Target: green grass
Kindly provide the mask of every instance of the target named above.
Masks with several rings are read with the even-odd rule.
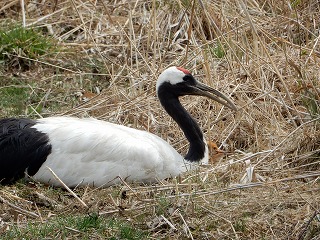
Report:
[[[94,213],[92,213],[77,220],[76,223],[76,228],[81,231],[85,231],[84,232],[91,230],[89,229],[103,230],[101,231],[105,230],[105,225],[102,218],[100,218],[98,214]]]
[[[56,51],[57,49],[52,39],[49,37],[43,35],[38,31],[34,29],[29,29],[18,26],[10,26],[0,29],[0,61],[9,67],[16,67],[27,70],[33,64],[33,59],[37,59],[38,57],[43,55],[47,55]]]
[[[3,85],[0,82],[0,117],[17,117],[21,116],[36,117],[44,111],[44,107],[48,109],[58,109],[62,107],[58,103],[53,101],[44,103],[43,104],[42,99],[45,95],[47,91],[44,90],[36,80],[31,80],[25,81],[18,79],[13,79],[10,85],[9,85],[4,82]]]
[[[212,45],[208,46],[208,49],[211,55],[216,58],[220,59],[224,58],[226,54],[224,46],[219,42],[215,45]]]
[[[246,224],[244,219],[240,219],[236,221],[234,225],[234,228],[236,232],[240,232],[244,233],[246,230]]]
[[[89,91],[95,87],[98,83],[92,84],[93,81],[88,79],[82,80],[78,78],[73,78],[66,82],[61,76],[54,76],[54,80],[50,75],[51,71],[46,76],[45,74],[40,76],[26,73],[23,77],[19,76],[12,76],[12,75],[3,77],[0,81],[0,117],[4,118],[7,117],[21,117],[38,118],[39,114],[43,116],[51,115],[64,109],[69,109],[78,104],[79,104],[79,100],[75,94],[82,89],[89,89]]]
[[[109,239],[129,239],[134,240],[143,239],[147,238],[148,234],[141,230],[134,227],[130,224],[124,222],[120,222],[117,221],[113,222],[113,229],[117,231],[117,233]],[[109,227],[111,225],[110,223]]]
[[[315,118],[320,116],[320,107],[319,107],[316,94],[315,94],[308,90],[306,90],[304,95],[301,98],[304,105],[308,110],[311,116]]]
[[[30,88],[27,87],[29,86],[24,86],[12,85],[14,86],[0,87],[0,111],[1,115],[9,116],[10,115],[20,115],[25,113],[26,111],[26,102],[28,101],[28,97],[30,93]]]
[[[156,208],[156,214],[159,215],[165,215],[167,213],[169,206],[170,208],[171,203],[170,199],[165,197],[166,196],[162,197],[158,200]]]
[[[14,239],[42,239],[46,238],[53,239],[78,239],[76,238],[85,239],[95,239],[103,237],[103,239],[126,239],[131,240],[140,239],[144,239],[148,236],[144,231],[136,228],[130,223],[112,218],[102,217],[95,213],[92,213],[87,215],[71,216],[64,216],[54,217],[46,222],[45,223],[35,222],[28,222],[24,227],[12,226],[11,230],[2,235],[1,239],[5,240]]]

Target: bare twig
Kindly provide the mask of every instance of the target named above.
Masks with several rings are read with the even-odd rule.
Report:
[[[51,168],[47,166],[47,168],[51,173],[57,181],[59,181],[62,186],[73,196],[86,208],[88,208],[88,206],[73,192],[59,177],[55,174]]]
[[[7,201],[1,197],[0,198],[0,202],[9,206],[13,208],[18,212],[20,212],[20,213],[30,217],[37,218],[39,218],[39,215],[35,213],[28,211],[17,206]]]

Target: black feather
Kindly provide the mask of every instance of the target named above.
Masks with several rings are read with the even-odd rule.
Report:
[[[6,184],[11,183],[19,179],[24,177],[26,172],[30,176],[35,175],[50,153],[52,148],[49,142],[49,137],[44,133],[40,132],[35,128],[31,128],[38,122],[28,119],[22,119],[9,118],[0,120],[0,184]]]
[[[184,158],[192,162],[197,162],[204,158],[205,150],[205,143],[203,140],[203,135],[201,129],[197,123],[181,104],[178,98],[180,96],[187,95],[192,89],[187,85],[191,85],[194,83],[188,79],[189,83],[182,83],[178,85],[172,85],[169,83],[164,83],[159,87],[158,92],[158,96],[162,105],[170,116],[176,121],[184,133],[190,144],[188,152]]]

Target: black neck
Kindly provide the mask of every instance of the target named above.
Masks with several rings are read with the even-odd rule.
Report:
[[[167,112],[178,124],[184,133],[185,136],[188,140],[190,144],[188,152],[184,159],[194,162],[199,161],[204,158],[205,150],[205,144],[203,140],[203,135],[201,130],[196,121],[192,117],[184,108],[181,104],[177,96],[171,94],[165,91],[159,91],[158,96],[162,105]]]

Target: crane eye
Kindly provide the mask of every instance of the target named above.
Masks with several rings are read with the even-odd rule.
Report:
[[[191,85],[195,85],[196,84],[196,80],[194,78],[191,74],[187,74],[183,77],[184,83],[186,83]]]

